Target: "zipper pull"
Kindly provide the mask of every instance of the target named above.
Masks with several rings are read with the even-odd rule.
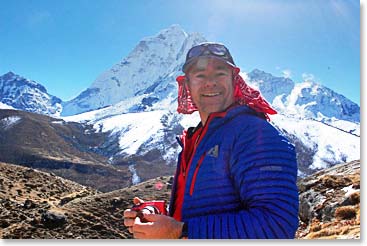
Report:
[[[193,176],[191,181],[190,188],[190,195],[191,197],[193,193],[196,180],[199,169],[206,155],[206,150],[201,156],[199,160],[196,165]]]

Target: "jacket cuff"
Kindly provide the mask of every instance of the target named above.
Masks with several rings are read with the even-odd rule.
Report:
[[[182,233],[181,234],[180,239],[188,239],[188,223],[184,222],[182,229]]]

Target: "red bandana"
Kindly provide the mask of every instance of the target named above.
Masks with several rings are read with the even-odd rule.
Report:
[[[234,92],[235,102],[241,105],[246,105],[258,112],[263,113],[268,120],[270,119],[268,114],[275,114],[277,113],[263,97],[259,91],[247,85],[243,78],[239,74],[240,68],[234,68],[235,73],[234,79],[235,85]],[[192,99],[191,95],[185,83],[186,76],[182,75],[177,77],[176,80],[178,83],[178,105],[177,112],[184,114],[190,114],[198,110]]]

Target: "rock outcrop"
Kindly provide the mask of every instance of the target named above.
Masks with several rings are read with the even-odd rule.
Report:
[[[320,171],[308,177],[303,179],[298,182],[300,197],[299,215],[300,219],[300,226],[297,235],[298,238],[307,239],[360,239],[360,161],[353,162],[337,165],[331,168]]]

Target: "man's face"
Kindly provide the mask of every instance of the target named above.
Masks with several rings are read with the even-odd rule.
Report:
[[[188,79],[187,83],[193,100],[199,111],[201,118],[205,117],[205,119],[213,112],[221,112],[228,108],[234,101],[234,91],[232,75],[232,68],[223,62],[213,58],[200,58],[189,70],[187,74]]]

